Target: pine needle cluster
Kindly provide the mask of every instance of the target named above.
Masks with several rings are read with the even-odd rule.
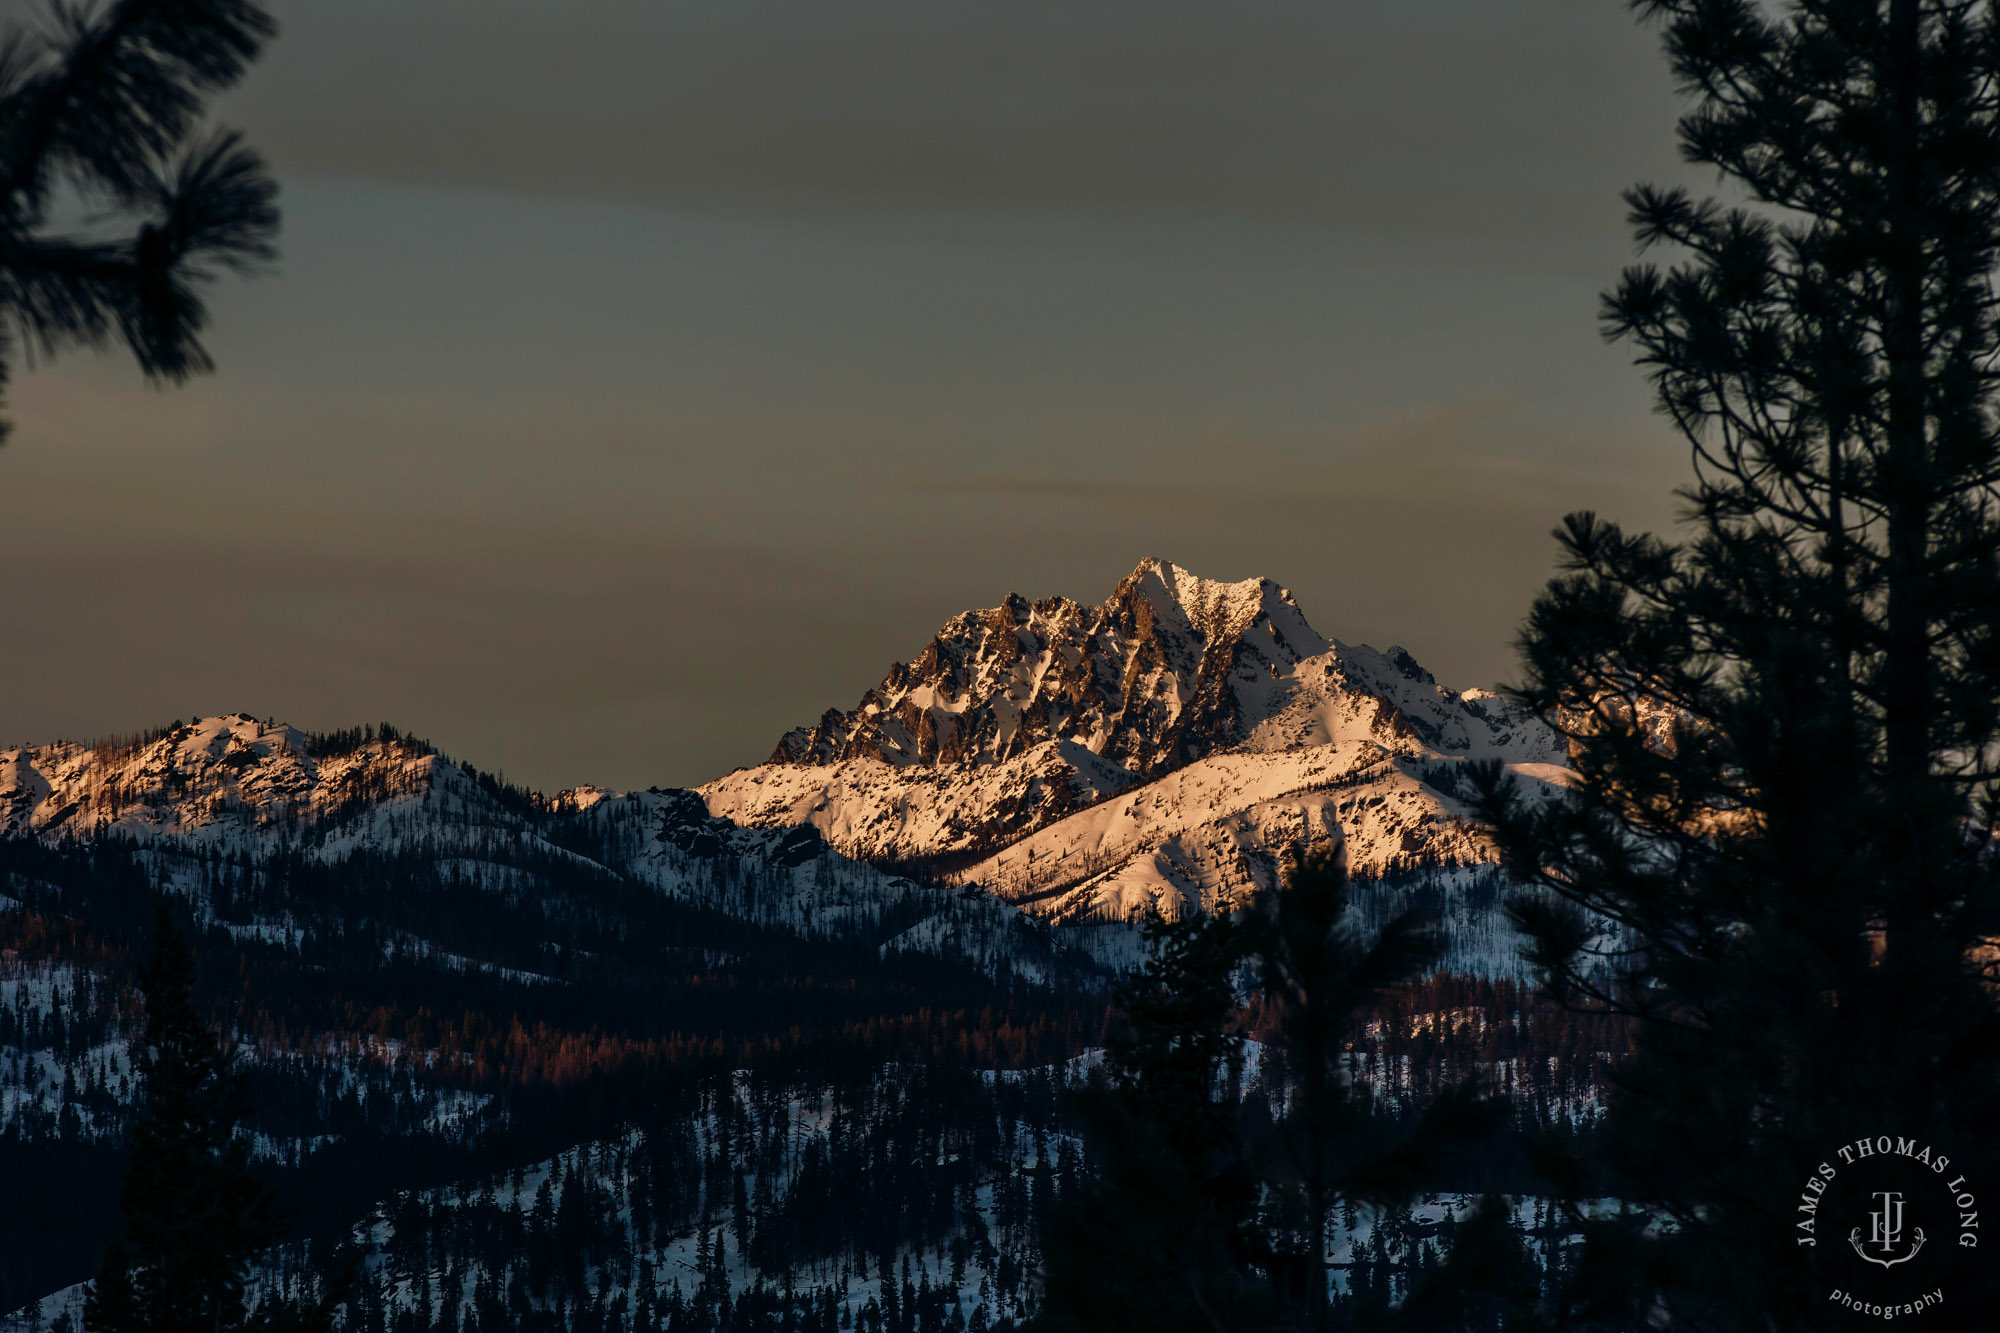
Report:
[[[16,355],[52,357],[66,347],[101,348],[122,340],[150,380],[176,384],[213,367],[200,339],[209,317],[200,289],[222,271],[249,271],[275,257],[276,187],[262,161],[237,132],[203,125],[208,99],[236,84],[276,29],[258,0],[117,0],[95,7],[52,4],[38,22],[0,32],[0,388]]]

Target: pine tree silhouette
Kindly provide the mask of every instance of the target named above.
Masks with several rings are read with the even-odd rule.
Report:
[[[134,1047],[134,1064],[143,1088],[142,1107],[129,1135],[129,1159],[120,1199],[125,1233],[107,1249],[87,1297],[84,1323],[89,1333],[213,1333],[234,1329],[296,1330],[330,1329],[337,1290],[323,1302],[299,1308],[268,1298],[246,1317],[245,1272],[256,1253],[280,1238],[269,1189],[249,1169],[247,1144],[235,1131],[249,1108],[244,1076],[195,1008],[193,954],[163,903],[157,911],[155,950],[138,975],[146,1012],[144,1032]]]
[[[128,346],[148,379],[176,384],[213,366],[198,337],[209,318],[198,289],[223,270],[248,271],[275,256],[276,188],[261,160],[234,131],[200,129],[207,98],[235,84],[276,27],[258,0],[115,0],[98,7],[51,4],[42,23],[0,34],[0,329],[0,390],[5,387],[18,330],[29,354],[54,355],[67,346],[104,347],[117,337]],[[51,211],[67,194],[131,230],[111,236],[103,221],[68,236],[50,229]]]
[[[1827,1296],[1867,1276],[1838,1235],[1800,1230],[1801,1185],[1843,1142],[1888,1133],[1938,1145],[1972,1181],[1996,1177],[2000,1042],[1983,942],[2000,933],[1992,837],[2000,782],[2000,432],[1996,432],[1996,256],[2000,256],[2000,25],[1991,6],[1950,0],[1639,0],[1634,9],[1663,25],[1671,68],[1693,104],[1679,126],[1685,157],[1718,170],[1746,202],[1734,207],[1648,186],[1627,195],[1639,241],[1675,249],[1674,263],[1630,268],[1604,302],[1607,332],[1636,345],[1664,413],[1693,449],[1684,540],[1628,534],[1588,513],[1571,516],[1558,533],[1565,569],[1537,601],[1525,631],[1526,703],[1569,737],[1578,778],[1567,800],[1527,803],[1493,766],[1474,775],[1506,865],[1544,891],[1513,904],[1555,991],[1574,1005],[1629,1017],[1637,1053],[1617,1074],[1602,1162],[1548,1164],[1588,1241],[1566,1303],[1579,1328],[1827,1328],[1850,1316]],[[1911,1277],[1948,1294],[1929,1327],[1989,1326],[2000,1270],[1946,1236]],[[1591,1191],[1629,1197],[1641,1211],[1608,1220],[1575,1207]]]
[[[1111,1083],[1096,1089],[1080,1103],[1096,1149],[1098,1173],[1073,1204],[1054,1213],[1045,1240],[1045,1291],[1038,1324],[1048,1329],[1214,1329],[1222,1311],[1259,1319],[1271,1305],[1248,1261],[1254,1240],[1255,1186],[1234,1144],[1241,1045],[1233,977],[1243,958],[1243,934],[1233,914],[1191,914],[1145,927],[1153,954],[1145,970],[1120,990],[1123,1029],[1111,1042]]]
[[[1445,1086],[1430,1097],[1420,1120],[1407,1134],[1386,1144],[1370,1132],[1371,1092],[1345,1069],[1344,1042],[1355,1018],[1434,965],[1443,948],[1434,913],[1423,907],[1406,909],[1371,936],[1360,931],[1351,910],[1351,884],[1340,851],[1309,853],[1288,868],[1282,889],[1246,916],[1243,927],[1275,1025],[1269,1040],[1289,1074],[1289,1106],[1264,1135],[1242,1135],[1261,1178],[1276,1183],[1289,1227],[1265,1265],[1290,1277],[1284,1324],[1304,1331],[1332,1328],[1328,1252],[1336,1207],[1359,1202],[1381,1208],[1405,1204],[1454,1157],[1492,1141],[1506,1113],[1472,1078]],[[1460,1289],[1475,1280],[1482,1289],[1503,1282],[1510,1297],[1518,1295],[1525,1260],[1502,1272],[1491,1246],[1481,1246],[1476,1274],[1470,1250],[1412,1282],[1412,1289],[1425,1289],[1432,1330],[1466,1327],[1446,1317],[1491,1306],[1490,1292],[1475,1299]],[[1483,1235],[1495,1212],[1489,1207],[1474,1228]]]

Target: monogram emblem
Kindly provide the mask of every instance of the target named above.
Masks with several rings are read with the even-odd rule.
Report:
[[[1880,1191],[1873,1194],[1879,1205],[1869,1214],[1869,1236],[1864,1244],[1858,1225],[1850,1232],[1850,1242],[1858,1256],[1867,1262],[1887,1268],[1913,1259],[1924,1245],[1925,1235],[1921,1227],[1912,1230],[1914,1239],[1907,1252],[1897,1253],[1904,1236],[1904,1197],[1901,1192]]]

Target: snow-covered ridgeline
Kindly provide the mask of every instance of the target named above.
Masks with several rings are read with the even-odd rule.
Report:
[[[886,947],[918,947],[996,970],[1013,957],[1023,973],[1044,973],[1062,938],[1022,928],[1021,912],[1064,926],[1126,924],[1153,910],[1172,915],[1274,886],[1290,853],[1340,843],[1356,876],[1394,882],[1409,871],[1481,865],[1489,858],[1451,776],[1470,759],[1494,759],[1551,793],[1568,778],[1562,737],[1491,693],[1445,689],[1404,651],[1345,644],[1315,632],[1289,591],[1268,580],[1213,582],[1163,560],[1145,560],[1099,605],[1010,597],[997,607],[952,618],[910,665],[898,665],[852,709],[786,735],[767,764],[721,777],[698,792],[612,792],[586,786],[545,799],[504,785],[386,727],[319,737],[243,715],[195,720],[127,743],[59,744],[0,752],[0,829],[53,840],[109,837],[255,857],[397,852],[429,856],[495,881],[524,873],[523,858],[560,856],[759,923],[817,935],[868,934]],[[275,916],[231,926],[282,941],[287,925]],[[979,891],[999,903],[939,890],[940,883]],[[484,962],[439,956],[439,965],[480,968]]]
[[[697,797],[677,791],[613,792],[583,787],[546,800],[509,788],[388,729],[325,738],[240,715],[181,724],[141,741],[91,747],[65,743],[0,753],[0,830],[61,843],[115,838],[135,843],[159,880],[243,940],[295,946],[301,929],[279,903],[246,918],[216,909],[214,883],[242,881],[253,898],[261,863],[279,855],[335,863],[360,854],[427,857],[444,873],[511,899],[533,889],[539,866],[554,862],[601,874],[610,882],[637,881],[671,897],[756,922],[822,938],[870,938],[887,951],[918,949],[1028,979],[1049,979],[1065,950],[1036,922],[986,895],[941,887],[846,858],[809,830],[743,829],[711,816]],[[496,965],[412,938],[395,942],[396,955],[453,969],[492,972]]]

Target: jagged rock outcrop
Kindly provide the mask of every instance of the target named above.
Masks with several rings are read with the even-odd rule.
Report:
[[[208,843],[255,834],[296,837],[322,836],[333,828],[389,809],[433,799],[464,808],[478,786],[476,777],[443,759],[430,747],[385,728],[317,736],[239,713],[182,723],[137,737],[87,745],[69,742],[0,751],[0,832],[83,838],[114,833],[146,842],[162,836]]]
[[[1275,678],[1328,645],[1306,623],[1290,593],[1265,578],[1230,585],[1198,578],[1163,560],[1146,560],[1095,608],[1058,597],[1032,602],[1011,593],[998,607],[954,616],[910,664],[897,663],[851,712],[828,711],[814,726],[786,733],[772,753],[772,763],[826,764],[865,757],[893,765],[1002,765],[1047,742],[1072,742],[1135,776],[1154,777],[1245,740],[1244,684]]]

